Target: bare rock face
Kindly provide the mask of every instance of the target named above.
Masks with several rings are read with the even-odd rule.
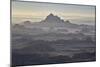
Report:
[[[53,15],[51,12],[46,18],[44,21],[45,22],[49,22],[51,23],[54,22],[52,23],[57,22],[60,23],[58,22],[63,22],[65,21],[60,18],[60,17]]]

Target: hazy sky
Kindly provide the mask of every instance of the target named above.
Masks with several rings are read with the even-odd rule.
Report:
[[[90,23],[90,24],[95,22],[95,6],[77,5],[62,4],[43,3],[35,2],[23,2],[13,1],[12,4],[12,18],[13,22],[18,22],[19,20],[19,22],[23,20],[30,20],[34,22],[39,21],[44,19],[48,14],[53,13],[53,14],[58,16],[65,20],[69,20],[73,22],[74,24],[74,21],[78,23],[78,22],[83,23]]]

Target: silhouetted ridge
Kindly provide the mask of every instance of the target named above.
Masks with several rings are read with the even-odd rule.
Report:
[[[28,25],[26,24],[31,24],[31,21],[24,21],[24,24]]]
[[[60,18],[60,17],[53,15],[51,12],[46,18],[44,21],[47,22],[63,22],[65,21]]]
[[[48,16],[54,16],[51,12]]]

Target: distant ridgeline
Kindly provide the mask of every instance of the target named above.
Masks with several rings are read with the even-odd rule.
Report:
[[[68,20],[65,21],[59,17],[51,13],[45,18],[46,19],[39,21],[41,22],[45,22],[56,23],[65,22],[70,23],[70,21]],[[28,21],[24,21],[23,23],[27,25],[31,23],[33,21],[26,20]]]

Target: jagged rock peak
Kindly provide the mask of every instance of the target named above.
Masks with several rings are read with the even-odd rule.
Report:
[[[48,16],[54,16],[51,12]]]
[[[63,21],[60,17],[53,15],[55,14],[50,13],[46,18],[44,21],[47,22],[63,22]]]
[[[55,16],[55,15],[51,13],[45,18],[49,18],[53,17],[51,18],[57,17],[59,16]]]

